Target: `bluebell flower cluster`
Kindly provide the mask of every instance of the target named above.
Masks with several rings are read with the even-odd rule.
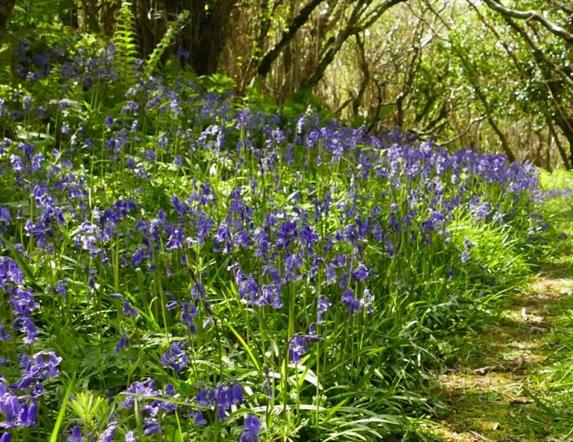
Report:
[[[195,424],[202,425],[208,424],[204,414],[208,410],[213,410],[215,414],[215,419],[222,421],[226,419],[233,406],[238,406],[244,402],[243,388],[238,382],[227,384],[219,384],[211,388],[201,388],[196,396],[195,401],[199,408],[194,414]]]
[[[1,442],[9,441],[19,428],[36,426],[40,414],[45,422],[53,417],[41,404],[62,399],[50,385],[57,384],[60,367],[77,367],[77,361],[66,361],[45,345],[57,331],[49,313],[65,316],[60,323],[99,349],[93,360],[112,367],[99,385],[92,374],[78,385],[108,390],[109,402],[123,405],[94,431],[66,423],[70,441],[132,439],[141,435],[153,441],[187,415],[195,432],[213,423],[235,425],[237,419],[227,419],[241,407],[244,423],[232,433],[242,442],[258,441],[263,428],[260,419],[247,411],[291,397],[288,373],[304,360],[310,371],[317,363],[328,382],[331,370],[357,377],[347,351],[359,344],[352,339],[379,340],[386,322],[401,320],[392,310],[413,301],[442,302],[432,295],[437,283],[451,297],[457,296],[456,278],[487,277],[479,262],[478,239],[462,240],[451,226],[465,215],[478,225],[502,226],[510,232],[536,233],[544,224],[535,211],[540,193],[535,170],[527,164],[510,163],[505,156],[468,150],[454,152],[415,140],[397,131],[375,135],[336,121],[325,122],[310,111],[293,120],[279,111],[270,113],[241,106],[227,95],[208,92],[187,80],[170,81],[137,73],[127,88],[118,87],[113,43],[99,48],[58,48],[35,55],[30,41],[19,48],[17,70],[31,89],[47,75],[58,73],[70,91],[43,104],[37,95],[18,92],[0,98],[0,127],[26,127],[25,135],[0,131],[0,186],[13,192],[0,192],[0,420]],[[102,102],[117,100],[102,113],[88,111],[84,94],[103,91]],[[275,377],[282,394],[273,395]],[[188,414],[174,413],[186,403]]]

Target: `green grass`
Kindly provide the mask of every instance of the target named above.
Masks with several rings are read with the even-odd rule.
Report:
[[[510,441],[571,440],[573,434],[573,196],[562,196],[545,201],[546,215],[552,226],[552,241],[548,247],[539,273],[528,289],[516,293],[497,310],[493,311],[489,321],[485,320],[481,328],[453,339],[451,346],[458,351],[449,359],[450,365],[438,373],[430,394],[435,400],[434,415],[428,430],[440,440],[451,441],[477,441],[481,440]],[[573,189],[573,172],[558,171],[551,174],[541,173],[541,182],[544,189]]]

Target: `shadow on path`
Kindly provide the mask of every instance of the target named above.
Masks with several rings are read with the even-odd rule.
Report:
[[[543,271],[527,292],[513,296],[499,318],[478,333],[464,337],[464,343],[455,363],[446,373],[439,375],[437,385],[433,394],[441,400],[443,407],[437,408],[435,421],[438,435],[446,441],[520,441],[558,441],[573,440],[573,434],[569,437],[563,432],[573,429],[573,422],[560,422],[557,413],[538,398],[545,395],[542,379],[555,363],[554,349],[560,345],[555,327],[566,314],[571,316],[571,336],[573,336],[573,252],[571,247],[573,239],[563,240],[554,257],[543,267]],[[566,231],[571,232],[573,224],[573,213],[567,210],[560,213],[559,225]],[[565,414],[572,414],[573,410],[568,410]]]

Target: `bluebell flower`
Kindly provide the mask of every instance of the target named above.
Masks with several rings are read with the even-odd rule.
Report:
[[[7,341],[11,339],[11,337],[8,333],[5,327],[1,324],[0,325],[0,342],[5,341]]]
[[[307,334],[297,333],[290,339],[288,349],[289,359],[291,363],[299,363],[302,357],[308,353],[308,349],[309,343],[316,341],[320,339],[317,335],[313,334]]]
[[[182,310],[181,317],[182,322],[187,325],[188,329],[190,333],[196,333],[196,327],[194,321],[198,313],[197,306],[186,301],[182,304],[181,309]]]
[[[146,437],[147,436],[161,432],[161,427],[158,421],[155,417],[147,417],[144,419],[144,423],[143,427],[144,429],[143,433]]]
[[[204,416],[203,411],[201,410],[196,411],[193,416],[194,418],[194,423],[199,426],[203,426],[207,424],[208,423]]]
[[[121,112],[124,114],[131,114],[135,113],[139,109],[139,105],[134,101],[127,101],[123,106]]]
[[[36,326],[30,318],[26,317],[16,317],[13,324],[14,328],[18,330],[24,334],[23,342],[26,344],[30,344],[36,341],[38,337],[38,331]]]
[[[209,404],[209,400],[208,391],[205,389],[200,389],[196,397],[196,400],[198,404],[206,408]]]
[[[288,281],[295,281],[300,280],[302,276],[297,271],[303,266],[303,261],[301,255],[297,253],[293,253],[285,257],[284,261],[285,267],[285,279]]]
[[[124,300],[122,312],[124,315],[134,317],[136,318],[139,317],[139,313],[131,304],[128,300]]]
[[[206,299],[206,293],[205,288],[202,283],[198,282],[195,282],[191,290],[191,297],[195,300],[201,299],[204,300]]]
[[[352,276],[357,280],[362,282],[366,280],[368,278],[369,274],[368,268],[362,263],[360,263],[352,272]]]
[[[183,246],[184,237],[182,233],[179,229],[174,229],[170,236],[166,245],[165,248],[167,250],[181,249]]]
[[[10,225],[11,221],[11,215],[10,210],[6,207],[0,206],[0,223],[2,223],[6,225]]]
[[[113,442],[114,436],[118,426],[118,423],[114,421],[110,423],[106,429],[102,432],[98,439],[98,442]]]
[[[277,232],[277,240],[276,244],[278,249],[288,248],[291,243],[298,235],[297,223],[295,219],[291,219],[281,224]]]
[[[360,300],[360,304],[363,309],[368,313],[371,313],[373,310],[373,304],[375,300],[374,295],[372,295],[370,291],[367,287],[364,291],[362,299]]]
[[[9,283],[19,285],[24,282],[24,275],[17,264],[13,259],[4,256],[0,256],[0,287],[7,288]]]
[[[162,365],[171,367],[175,373],[179,373],[189,365],[190,361],[188,356],[182,347],[178,343],[173,343],[167,351],[162,355],[161,360]]]
[[[317,301],[317,322],[321,325],[324,321],[324,315],[332,305],[332,303],[326,296],[320,295]]]
[[[122,335],[118,341],[115,347],[115,352],[118,353],[129,345],[128,337],[126,335]]]
[[[360,300],[356,299],[354,291],[352,289],[348,289],[346,290],[345,290],[342,296],[342,302],[348,309],[351,314],[353,314],[359,311],[361,306]]]
[[[275,309],[282,309],[283,305],[281,297],[281,289],[279,285],[273,284],[264,284],[261,289],[261,294],[259,298],[256,302],[256,306],[262,306],[269,305]]]
[[[55,291],[58,295],[62,296],[66,296],[67,294],[67,281],[65,280],[58,280],[57,285],[56,283]]]
[[[244,421],[244,429],[240,436],[240,442],[258,442],[261,425],[260,419],[256,416],[252,415],[246,415]]]
[[[465,250],[461,252],[460,258],[462,263],[466,263],[470,260],[470,256],[468,252]]]
[[[133,267],[138,267],[140,266],[147,255],[147,248],[144,246],[140,246],[134,253],[131,260]]]
[[[136,381],[124,392],[128,394],[121,405],[125,408],[131,408],[133,407],[136,396],[142,396],[155,397],[160,396],[160,391],[156,389],[155,385],[155,381],[149,378],[142,381]]]

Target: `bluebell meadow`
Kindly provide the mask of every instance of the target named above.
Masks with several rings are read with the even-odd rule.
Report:
[[[145,77],[140,70],[130,84],[118,84],[112,44],[96,49],[64,47],[33,55],[23,40],[17,72],[25,87],[2,94],[0,105],[0,441],[65,440],[69,441],[220,440],[359,440],[372,440],[390,434],[399,422],[379,417],[419,412],[414,390],[402,374],[420,372],[433,361],[433,341],[464,325],[470,308],[511,286],[527,272],[527,261],[545,227],[539,212],[540,192],[534,167],[509,161],[504,156],[469,149],[452,152],[396,131],[376,135],[306,112],[293,120],[280,111],[265,112],[236,96],[209,92],[198,79]],[[356,434],[335,435],[332,421],[362,422]],[[50,92],[43,83],[55,79],[60,87]]]

